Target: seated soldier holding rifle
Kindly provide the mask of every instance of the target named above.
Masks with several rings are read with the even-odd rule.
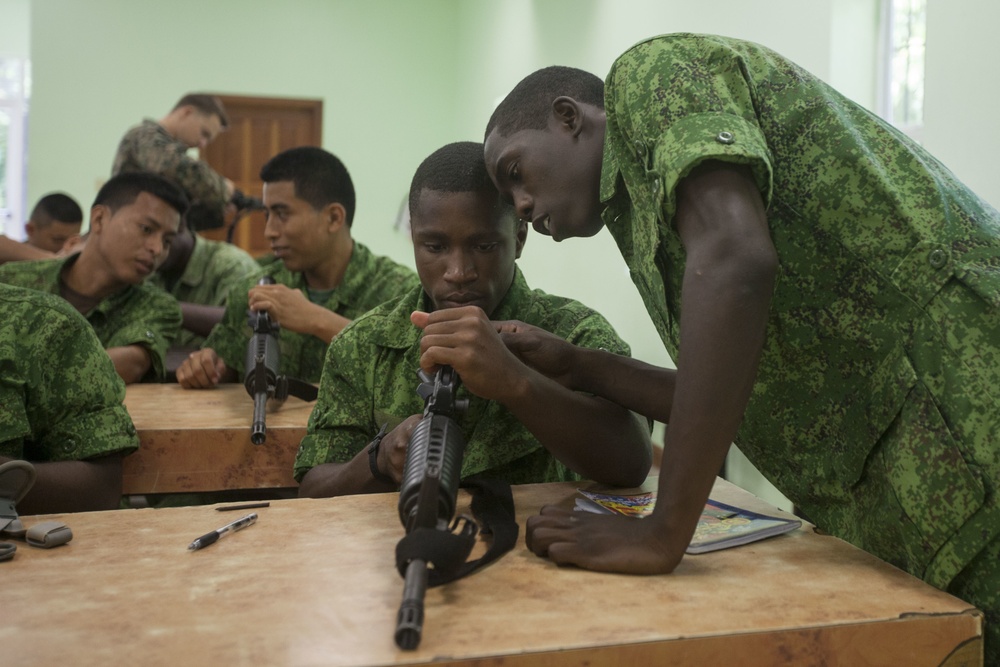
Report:
[[[602,399],[569,390],[529,368],[507,350],[490,319],[520,319],[580,345],[628,354],[629,349],[600,314],[573,300],[530,289],[516,265],[527,236],[527,224],[515,218],[512,208],[501,203],[484,167],[481,144],[464,142],[447,145],[427,158],[416,171],[410,190],[411,233],[421,285],[361,317],[331,343],[323,371],[319,398],[295,462],[295,477],[301,481],[300,496],[324,496],[389,491],[399,487],[410,435],[420,419],[425,403],[416,391],[422,354],[429,363],[452,366],[461,378],[459,397],[470,399],[468,408],[458,420],[467,442],[461,477],[484,473],[514,484],[589,478],[613,485],[634,486],[644,481],[652,461],[648,425],[627,410]]]

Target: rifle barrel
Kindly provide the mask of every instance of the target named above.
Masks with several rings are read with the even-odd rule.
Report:
[[[397,625],[395,633],[395,640],[398,647],[405,650],[414,650],[419,645],[421,638],[424,613],[424,600],[428,579],[427,563],[419,559],[414,559],[407,565],[403,593],[403,597],[397,617]]]
[[[263,444],[266,438],[266,404],[268,396],[266,391],[259,392],[254,395],[254,408],[251,435],[251,442],[256,445]]]

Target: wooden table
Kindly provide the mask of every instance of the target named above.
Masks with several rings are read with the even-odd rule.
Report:
[[[253,445],[250,440],[253,403],[242,384],[224,384],[210,390],[186,390],[175,384],[134,384],[127,387],[125,405],[133,420],[140,439],[140,449],[123,460],[123,493],[140,494],[213,491],[232,489],[279,488],[298,486],[292,476],[294,458],[306,428],[313,404],[290,396],[282,405],[270,406],[266,417],[267,439],[262,445]]]
[[[72,543],[47,551],[20,545],[12,562],[0,563],[0,653],[3,664],[20,666],[215,665],[237,666],[458,665],[529,667],[581,665],[907,665],[982,665],[982,618],[970,605],[933,588],[839,540],[815,533],[807,526],[791,534],[724,551],[685,558],[673,575],[649,577],[603,574],[556,566],[527,552],[522,538],[513,551],[477,574],[428,592],[422,641],[416,652],[399,651],[392,640],[403,583],[394,568],[394,547],[401,536],[396,494],[274,501],[260,513],[259,523],[196,552],[185,550],[194,538],[238,517],[206,507],[128,510],[59,516],[75,531]],[[520,525],[545,502],[573,503],[574,484],[516,486],[515,497]],[[712,494],[716,499],[762,511],[776,511],[721,479]],[[27,517],[28,527],[43,517]]]

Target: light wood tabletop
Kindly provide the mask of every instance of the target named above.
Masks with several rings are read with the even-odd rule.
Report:
[[[907,665],[980,665],[982,660],[982,617],[974,608],[835,538],[818,534],[807,524],[795,532],[737,548],[685,558],[673,574],[647,577],[603,574],[556,566],[524,548],[524,521],[545,503],[573,504],[576,484],[515,486],[514,495],[522,533],[514,550],[475,574],[427,592],[422,642],[414,652],[400,651],[392,640],[403,583],[394,566],[394,549],[403,532],[397,513],[398,494],[272,501],[255,524],[196,552],[186,550],[191,540],[246,513],[213,511],[212,506],[85,513],[52,517],[23,517],[26,526],[55,517],[71,526],[75,538],[66,545],[45,551],[20,544],[12,561],[1,563],[0,648],[4,664],[20,666],[217,665],[257,667],[283,666],[448,665],[559,667],[571,665]],[[712,498],[758,511],[778,512],[744,491],[719,479]],[[468,499],[461,493],[460,512]]]
[[[264,444],[255,445],[250,442],[253,402],[242,384],[233,383],[206,390],[186,390],[176,384],[133,384],[126,388],[125,406],[131,416],[140,440],[140,449],[123,460],[123,491],[126,495],[214,491],[236,489],[282,488],[298,486],[292,476],[294,458],[314,404],[291,396],[281,404],[270,405],[266,416],[267,434]]]

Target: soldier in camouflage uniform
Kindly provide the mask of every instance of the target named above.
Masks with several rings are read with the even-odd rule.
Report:
[[[604,348],[627,356],[629,349],[602,316],[577,302],[529,288],[516,265],[528,231],[525,223],[515,220],[511,207],[500,204],[483,164],[481,143],[461,142],[443,147],[427,158],[416,171],[410,190],[411,229],[415,259],[422,284],[356,320],[329,348],[318,400],[296,459],[294,476],[301,480],[300,495],[323,496],[385,491],[398,488],[411,433],[425,405],[416,392],[418,367],[430,371],[439,363],[453,366],[462,380],[458,395],[471,401],[459,424],[467,441],[461,476],[486,473],[514,484],[591,478],[611,484],[635,486],[646,477],[651,459],[648,425],[624,409],[605,400],[571,391],[529,369],[507,351],[489,319],[521,320],[588,348]],[[384,423],[387,432],[375,448],[366,446]]]
[[[377,257],[350,236],[356,199],[350,175],[337,157],[319,148],[302,146],[278,154],[262,167],[263,201],[269,213],[265,233],[278,260],[264,267],[264,273],[273,277],[275,285],[257,285],[255,280],[244,281],[230,292],[222,322],[212,330],[202,349],[190,356],[177,370],[178,383],[187,388],[210,388],[221,382],[240,381],[245,373],[246,347],[253,333],[247,323],[247,309],[266,310],[279,325],[280,373],[310,382],[319,382],[327,345],[349,321],[418,283],[412,271],[384,257]]]
[[[735,441],[759,469],[817,525],[974,604],[987,612],[987,653],[1000,661],[1000,447],[1000,216],[920,146],[798,67],[759,45],[711,36],[673,35],[644,41],[619,58],[603,85],[597,77],[569,68],[543,69],[518,84],[487,126],[486,162],[502,192],[512,197],[519,214],[556,239],[594,234],[605,225],[615,238],[648,311],[679,370],[638,369],[636,364],[550,345],[544,355],[521,347],[532,337],[509,335],[510,346],[550,372],[561,354],[573,360],[573,386],[603,395],[669,424],[655,521],[582,517],[570,527],[566,516],[551,508],[529,522],[528,537],[536,553],[595,569],[650,573],[670,571],[679,561],[730,441]],[[611,375],[621,380],[613,384],[586,381]]]
[[[140,445],[132,421],[122,404],[125,388],[96,337],[82,317],[64,300],[33,290],[0,284],[0,364],[0,464],[19,458],[33,462],[39,477],[29,493],[17,504],[20,514],[34,514],[115,509],[121,496],[121,458]]]
[[[190,148],[203,149],[228,127],[228,118],[221,102],[217,97],[203,94],[188,94],[181,98],[171,111],[159,121],[147,119],[127,132],[120,142],[113,164],[111,174],[147,171],[159,174],[179,185],[192,203],[186,220],[193,231],[223,227],[226,208],[234,193],[233,183],[216,172],[204,162],[187,155]]]
[[[181,322],[181,313],[176,301],[160,289],[144,282],[167,251],[187,204],[185,197],[173,184],[154,174],[134,173],[113,177],[99,191],[91,210],[89,239],[81,252],[68,258],[10,263],[0,267],[0,281],[62,296],[87,318],[125,383],[164,378],[166,349],[176,336]]]
[[[193,232],[184,223],[173,241],[168,256],[149,281],[167,291],[179,302],[183,317],[182,330],[172,347],[191,351],[201,346],[211,329],[221,321],[228,294],[237,285],[251,280],[255,282],[262,273],[261,266],[244,250],[229,243],[207,239]]]

